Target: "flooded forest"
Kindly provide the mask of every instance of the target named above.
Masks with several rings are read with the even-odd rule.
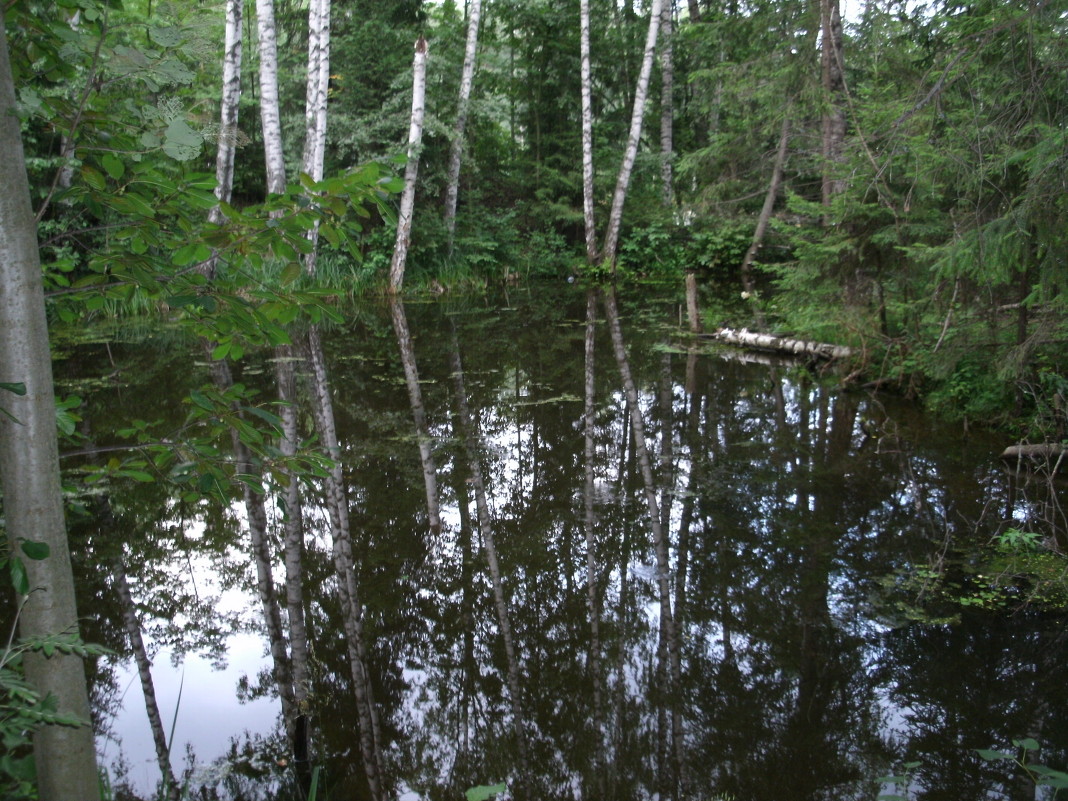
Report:
[[[17,0],[0,17],[0,798],[16,801],[618,801],[1049,799],[1068,786],[1068,580],[1065,460],[1068,455],[1068,83],[1068,0],[212,0]]]

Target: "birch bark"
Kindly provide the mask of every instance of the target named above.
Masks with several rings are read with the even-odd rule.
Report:
[[[582,121],[583,193],[583,205],[587,262],[592,265],[598,262],[594,199],[594,186],[595,172],[593,156],[593,132],[592,83],[590,49],[590,17],[589,0],[580,0],[580,41],[581,63],[580,69]]]
[[[285,193],[286,180],[279,105],[277,53],[277,41],[273,0],[256,0],[257,18],[257,28],[259,39],[259,55],[260,113],[264,144],[268,192],[275,194]]]
[[[669,665],[670,687],[666,697],[673,697],[677,705],[679,697],[671,692],[681,686],[681,660],[679,642],[672,612],[668,533],[662,524],[660,505],[656,496],[656,490],[637,390],[630,368],[622,335],[614,291],[609,290],[605,297],[605,307],[609,330],[629,409],[634,451],[641,472],[656,561],[656,571],[661,617],[662,635],[665,642]],[[676,774],[685,785],[681,755],[682,718],[680,710],[676,707],[673,711],[673,728],[675,735]]]
[[[459,433],[463,443],[475,496],[479,530],[481,534],[493,588],[496,609],[506,656],[508,674],[507,680],[522,777],[524,797],[530,798],[529,780],[531,775],[528,758],[524,719],[522,711],[518,656],[515,648],[495,542],[492,519],[489,509],[482,471],[478,456],[478,442],[477,431],[467,403],[463,369],[458,343],[454,337],[453,347],[450,358],[455,384],[457,415],[461,428]]]
[[[120,556],[114,561],[113,572],[123,618],[123,623],[133,651],[141,684],[158,763],[165,788],[168,801],[179,801],[180,791],[170,763],[170,751],[158,706],[151,670],[151,661],[147,653],[122,557]]]
[[[460,84],[457,117],[450,149],[450,157],[447,176],[444,219],[448,238],[448,249],[452,252],[454,239],[456,211],[458,202],[459,178],[463,153],[464,137],[476,63],[478,37],[481,12],[481,0],[470,0],[468,11],[468,23],[464,59]]]
[[[410,245],[411,229],[424,115],[425,111],[425,77],[428,49],[426,40],[420,36],[415,45],[415,54],[413,62],[413,89],[412,110],[407,153],[408,159],[405,171],[405,182],[399,211],[397,232],[394,251],[390,269],[389,291],[396,294],[402,288],[408,249]]]
[[[18,117],[11,112],[16,102],[3,17],[0,13],[0,188],[0,330],[0,381],[25,384],[25,395],[3,392],[3,406],[18,422],[0,418],[0,472],[7,539],[13,545],[23,539],[47,543],[51,553],[46,559],[25,561],[31,593],[22,600],[19,629],[23,638],[78,632],[78,618],[61,491],[53,382],[38,246]],[[25,656],[25,675],[39,693],[55,697],[58,712],[87,722],[83,727],[44,725],[33,734],[40,801],[96,798],[99,787],[84,665],[79,656],[56,652],[50,659],[32,651]]]
[[[332,546],[355,696],[357,704],[361,753],[372,801],[384,801],[382,782],[383,773],[380,746],[382,739],[369,676],[367,652],[363,637],[362,610],[356,579],[347,501],[344,485],[340,446],[318,328],[312,327],[308,335],[308,348],[312,370],[312,394],[315,420],[319,436],[333,463],[325,481],[327,507],[331,525]]]
[[[310,652],[304,610],[303,584],[304,520],[299,478],[293,469],[286,472],[289,481],[286,490],[283,522],[284,530],[284,559],[286,579],[285,590],[294,707],[293,738],[293,752],[298,776],[304,784],[310,780],[308,703],[311,682],[310,667]],[[279,412],[282,422],[282,436],[279,447],[284,457],[291,457],[295,455],[299,438],[296,380],[294,365],[295,355],[292,346],[279,346],[275,352],[275,373],[281,407]]]
[[[440,515],[438,499],[437,474],[432,445],[433,441],[427,424],[426,411],[423,401],[414,349],[402,301],[394,296],[389,298],[393,326],[398,342],[414,422],[416,427],[427,502],[429,528],[435,532],[440,530]]]
[[[589,615],[590,637],[588,670],[592,686],[593,716],[593,730],[597,739],[594,750],[594,776],[599,797],[606,797],[605,755],[606,749],[603,702],[600,625],[601,603],[598,586],[596,535],[595,476],[594,468],[595,452],[595,357],[597,293],[591,289],[587,299],[587,317],[585,339],[584,457],[585,485],[584,493],[587,578],[587,606]]]
[[[662,0],[651,0],[650,18],[643,59],[637,83],[628,138],[614,193],[602,255],[602,260],[610,264],[614,272],[623,210],[628,188],[640,141],[653,63],[662,14]]]
[[[308,40],[308,57],[306,83],[305,128],[305,138],[302,162],[302,170],[315,181],[322,181],[324,170],[328,95],[330,71],[330,45],[331,31],[330,22],[331,0],[312,0],[309,4]],[[305,257],[305,273],[314,274],[316,270],[318,231],[318,220],[308,234],[308,238],[313,244],[313,248]]]
[[[216,184],[215,195],[219,201],[228,203],[231,199],[237,139],[239,107],[241,92],[242,32],[243,0],[227,0],[226,7],[222,94],[220,112],[220,128],[216,156]],[[220,207],[216,206],[209,212],[209,220],[216,225],[224,221]]]

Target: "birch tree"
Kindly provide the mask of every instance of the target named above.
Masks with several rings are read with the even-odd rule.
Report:
[[[649,24],[642,63],[635,92],[630,127],[622,163],[618,175],[608,222],[602,256],[603,261],[609,263],[614,271],[623,211],[630,180],[640,141],[658,35],[662,17],[663,0],[652,0]]]
[[[159,710],[151,669],[152,665],[143,638],[124,564],[124,558],[121,554],[114,560],[113,571],[116,589],[122,612],[124,628],[128,636],[138,670],[157,759],[168,801],[179,801],[180,790],[170,763],[170,747]]]
[[[231,199],[238,132],[239,105],[241,94],[242,33],[243,0],[227,0],[226,7],[222,94],[220,110],[220,129],[216,153],[216,182],[215,195],[222,202],[228,203]],[[224,218],[220,206],[215,206],[209,214],[209,220],[215,224],[221,224]]]
[[[267,191],[279,195],[285,191],[286,179],[279,104],[278,81],[277,40],[273,0],[256,0],[259,53],[260,112],[265,154]]]
[[[530,799],[530,785],[531,773],[529,761],[525,721],[522,709],[519,661],[515,645],[495,541],[493,521],[491,516],[479,454],[479,436],[477,424],[469,408],[458,341],[454,332],[450,363],[455,384],[456,409],[459,428],[457,433],[462,442],[470,474],[470,482],[475,495],[478,525],[489,570],[497,615],[507,663],[507,682],[521,773],[522,797]]]
[[[593,123],[592,98],[592,87],[590,45],[590,17],[589,0],[580,0],[580,49],[581,57],[580,74],[581,90],[583,181],[583,209],[587,258],[588,264],[594,264],[598,262],[594,198]]]
[[[302,163],[303,172],[316,181],[322,180],[324,171],[327,122],[327,107],[330,72],[330,22],[331,0],[312,0],[309,4],[307,77],[306,82],[305,127],[305,138]],[[314,247],[305,257],[305,271],[309,274],[315,274],[317,250],[314,246],[318,241],[318,223],[307,233]]]
[[[216,179],[215,196],[221,203],[211,209],[208,216],[210,222],[220,226],[224,221],[221,204],[231,201],[237,144],[239,135],[238,122],[241,91],[242,36],[243,0],[227,0],[225,14],[225,29],[222,94],[220,108],[220,126],[216,152]],[[211,258],[199,266],[200,271],[210,279],[214,278],[217,268],[217,255],[213,254]]]
[[[367,650],[363,638],[363,609],[357,586],[350,528],[348,501],[346,496],[340,447],[322,347],[317,326],[313,326],[308,332],[308,352],[312,370],[312,404],[317,432],[333,464],[324,480],[326,503],[331,526],[332,548],[355,697],[357,704],[361,755],[372,801],[383,801],[385,797],[382,785],[383,765],[380,751],[382,740],[376,707],[369,678]]]
[[[481,0],[471,0],[468,10],[468,23],[464,58],[459,93],[457,117],[453,132],[447,176],[444,220],[447,232],[449,250],[451,254],[454,242],[455,220],[458,199],[459,181],[469,103],[476,63],[477,49],[481,10]]]
[[[412,107],[404,185],[400,206],[394,252],[391,263],[389,290],[394,293],[399,292],[402,287],[408,250],[410,243],[411,229],[424,115],[425,111],[425,77],[428,49],[426,40],[420,36],[415,45],[415,54],[413,62],[413,90]]]
[[[0,477],[7,540],[13,547],[24,540],[42,542],[50,549],[47,558],[26,560],[29,594],[20,599],[19,632],[25,639],[65,633],[78,634],[78,617],[64,515],[59,466],[55,402],[39,253],[19,121],[12,111],[16,104],[4,19],[0,13],[0,188],[0,340],[0,383],[24,386],[24,394],[3,391],[3,408],[11,417],[0,416]],[[33,735],[40,801],[98,798],[99,787],[84,665],[79,655],[57,651],[49,658],[32,650],[24,656],[26,678],[41,695],[55,698],[57,714],[86,722],[83,726],[43,725]]]
[[[426,409],[423,400],[414,348],[403,303],[398,297],[391,296],[389,300],[393,325],[401,357],[413,418],[416,428],[426,496],[429,528],[436,532],[441,528],[437,481],[437,471],[433,453],[433,441],[427,420]]]

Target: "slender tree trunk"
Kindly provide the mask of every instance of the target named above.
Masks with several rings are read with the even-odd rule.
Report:
[[[584,454],[585,487],[584,491],[587,570],[587,603],[590,625],[590,637],[588,669],[592,685],[594,748],[594,765],[595,785],[600,798],[606,797],[605,754],[606,749],[603,701],[603,686],[601,661],[599,572],[597,568],[595,488],[595,419],[596,415],[595,364],[596,319],[598,299],[596,290],[590,290],[587,299],[587,317],[585,344]]]
[[[476,61],[478,37],[481,11],[481,0],[471,0],[468,6],[468,24],[464,59],[460,84],[457,117],[454,129],[454,137],[451,143],[447,176],[444,220],[447,233],[449,253],[453,248],[460,173],[462,160],[465,132]]]
[[[507,605],[494,537],[492,518],[489,509],[479,456],[477,431],[468,406],[458,342],[455,338],[450,359],[454,376],[458,420],[461,426],[460,436],[463,442],[475,497],[478,522],[492,582],[496,609],[506,656],[508,672],[507,680],[512,711],[513,725],[516,738],[525,797],[530,798],[530,770],[521,700],[519,660],[514,644]]]
[[[242,0],[226,0],[226,11],[222,95],[220,107],[220,127],[216,155],[216,182],[215,195],[220,202],[229,203],[231,198],[238,131],[238,119],[241,88],[242,37],[241,39],[243,4]],[[209,214],[209,220],[215,224],[221,224],[224,220],[220,207],[216,205]]]
[[[433,452],[433,439],[430,433],[423,401],[414,349],[406,318],[403,301],[392,295],[389,299],[393,326],[398,342],[414,422],[416,427],[427,502],[429,528],[435,532],[440,530],[440,517],[437,482],[437,472]]]
[[[580,0],[580,40],[581,62],[580,70],[582,121],[583,193],[583,208],[587,262],[592,265],[598,263],[597,241],[594,199],[594,185],[595,173],[593,153],[593,124],[590,46],[590,19],[589,0]]]
[[[673,54],[674,32],[673,26],[674,0],[663,0],[660,38],[662,39],[661,60],[661,108],[660,131],[662,199],[666,209],[672,209],[675,203],[674,182],[674,143],[673,139],[674,105],[674,63]]]
[[[689,21],[692,23],[696,23],[701,21],[701,12],[698,4],[698,0],[688,0],[688,9]]]
[[[304,610],[303,579],[304,533],[304,520],[299,479],[294,470],[287,469],[288,484],[286,488],[283,521],[285,534],[284,547],[286,602],[294,703],[294,735],[293,750],[296,771],[306,789],[310,779],[309,747],[310,731],[308,715],[311,680],[309,645]],[[283,435],[279,446],[283,456],[289,458],[295,456],[299,439],[297,396],[294,362],[296,357],[292,346],[279,346],[275,352],[275,370],[279,396]]]
[[[285,192],[286,178],[279,105],[277,51],[277,41],[273,0],[256,0],[259,53],[260,114],[264,144],[268,193],[281,194]]]
[[[415,54],[413,62],[413,93],[404,188],[401,199],[394,252],[391,263],[389,289],[393,294],[399,292],[402,287],[408,250],[410,243],[412,222],[425,106],[425,79],[428,50],[426,40],[420,36],[415,45]]]
[[[685,276],[687,315],[690,331],[696,334],[701,333],[703,329],[700,316],[698,300],[698,289],[696,272],[688,271]]]
[[[781,186],[789,138],[790,119],[787,112],[782,121],[780,138],[766,195],[757,223],[751,244],[743,258],[741,273],[744,290],[749,293],[755,292],[752,276],[752,265],[762,245]]]
[[[677,694],[681,685],[681,665],[680,648],[671,608],[669,545],[666,531],[662,525],[651,461],[646,445],[646,438],[636,386],[631,373],[620,325],[614,291],[610,290],[605,296],[605,309],[614,350],[630,412],[630,420],[634,443],[634,450],[642,477],[649,521],[657,564],[658,598],[661,610],[661,621],[669,660],[670,684],[666,691],[676,705],[681,702]],[[685,781],[680,760],[675,766],[681,781]],[[678,728],[681,732],[681,711],[676,708],[675,712]]]
[[[292,751],[296,752],[296,707],[288,649],[281,620],[281,612],[273,578],[272,559],[264,494],[262,489],[255,489],[247,483],[242,483],[243,500],[247,515],[252,555],[257,577],[257,592],[261,605],[272,661],[272,676],[279,694],[287,737]],[[254,461],[248,448],[242,440],[236,427],[231,427],[231,439],[236,471],[242,474],[259,476],[261,471]],[[234,384],[227,361],[213,361],[211,365],[213,381],[220,391],[228,390]],[[210,354],[211,344],[205,344],[206,351]]]
[[[39,254],[18,118],[11,111],[16,103],[4,23],[0,13],[0,333],[0,382],[25,384],[24,396],[1,390],[0,404],[15,420],[0,416],[0,473],[7,540],[14,551],[21,540],[43,542],[50,550],[46,559],[24,559],[31,594],[20,599],[19,631],[23,639],[65,633],[78,634],[78,617],[65,523],[58,457],[55,402]],[[31,651],[24,658],[26,679],[43,696],[53,696],[59,714],[85,721],[84,727],[43,725],[33,733],[40,801],[97,799],[99,787],[84,665],[79,656],[57,652],[50,658]]]
[[[129,585],[121,555],[114,562],[113,573],[123,618],[123,623],[132,648],[137,666],[159,767],[169,801],[177,801],[180,797],[180,789],[173,773],[170,761],[170,750],[157,702],[151,670],[152,665],[145,646],[136,612],[136,608]]]
[[[316,182],[323,179],[327,122],[327,106],[330,72],[331,0],[312,0],[309,4],[307,78],[306,82],[305,137],[302,164],[303,171]],[[304,266],[306,274],[313,275],[316,270],[318,231],[318,221],[307,234],[314,247],[305,257]]]
[[[608,223],[604,246],[602,252],[602,259],[610,264],[614,270],[622,219],[622,214],[631,175],[639,146],[658,34],[661,20],[662,0],[652,0],[651,4],[649,25],[642,64],[636,87],[630,129],[623,159],[618,176]]]
[[[363,635],[362,610],[356,580],[347,502],[344,486],[341,453],[318,328],[312,326],[308,336],[308,347],[312,369],[314,414],[320,439],[333,463],[325,481],[327,507],[331,525],[333,552],[342,606],[342,612],[358,713],[361,751],[366,776],[373,801],[384,801],[382,761],[380,750],[382,741],[368,668],[368,657]]]
[[[238,119],[241,90],[242,34],[243,0],[227,0],[226,7],[222,94],[220,106],[220,126],[216,152],[216,181],[215,196],[221,202],[210,210],[208,218],[212,224],[221,225],[225,218],[220,204],[231,202],[234,168],[239,133]],[[214,280],[217,270],[218,256],[214,253],[210,258],[198,266],[199,271],[210,280]]]
[[[825,108],[822,120],[822,153],[823,159],[822,202],[825,207],[829,207],[833,198],[847,188],[845,178],[839,175],[843,153],[846,132],[843,39],[839,0],[821,0],[821,66]]]

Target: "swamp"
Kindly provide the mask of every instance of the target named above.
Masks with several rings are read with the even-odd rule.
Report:
[[[1007,748],[1026,737],[1042,741],[1041,762],[1050,766],[1065,757],[1065,563],[1043,538],[1065,536],[1064,483],[1039,471],[1021,472],[998,459],[1006,438],[939,421],[896,396],[840,387],[831,371],[695,339],[680,326],[681,300],[667,291],[619,294],[543,285],[491,296],[358,306],[314,337],[296,331],[292,351],[251,353],[236,380],[256,388],[263,409],[278,408],[277,362],[293,367],[297,416],[310,431],[318,379],[329,382],[362,618],[362,679],[375,711],[370,747],[386,798],[459,798],[470,788],[507,786],[512,798],[744,798],[748,799],[871,798],[895,788],[875,781],[913,764],[907,782],[955,797],[1034,797],[1014,765],[980,759],[977,749]],[[160,778],[114,579],[97,568],[122,557],[148,647],[194,666],[174,670],[158,655],[153,670],[165,728],[173,732],[176,776],[190,798],[277,798],[301,781],[282,722],[244,504],[195,501],[136,476],[111,478],[106,494],[88,498],[70,530],[86,639],[115,651],[95,664],[92,698],[120,797],[149,797]],[[328,482],[313,478],[302,485],[302,594],[309,652],[303,711],[322,798],[366,798],[369,791],[340,589],[333,564]],[[82,396],[81,425],[103,450],[135,419],[177,432],[190,419],[188,395],[210,378],[194,341],[118,328],[105,339],[61,346],[56,378],[62,393]],[[265,508],[278,601],[285,608],[285,487],[276,487]],[[207,665],[236,660],[242,668],[216,674]],[[416,404],[404,365],[417,365]]]

